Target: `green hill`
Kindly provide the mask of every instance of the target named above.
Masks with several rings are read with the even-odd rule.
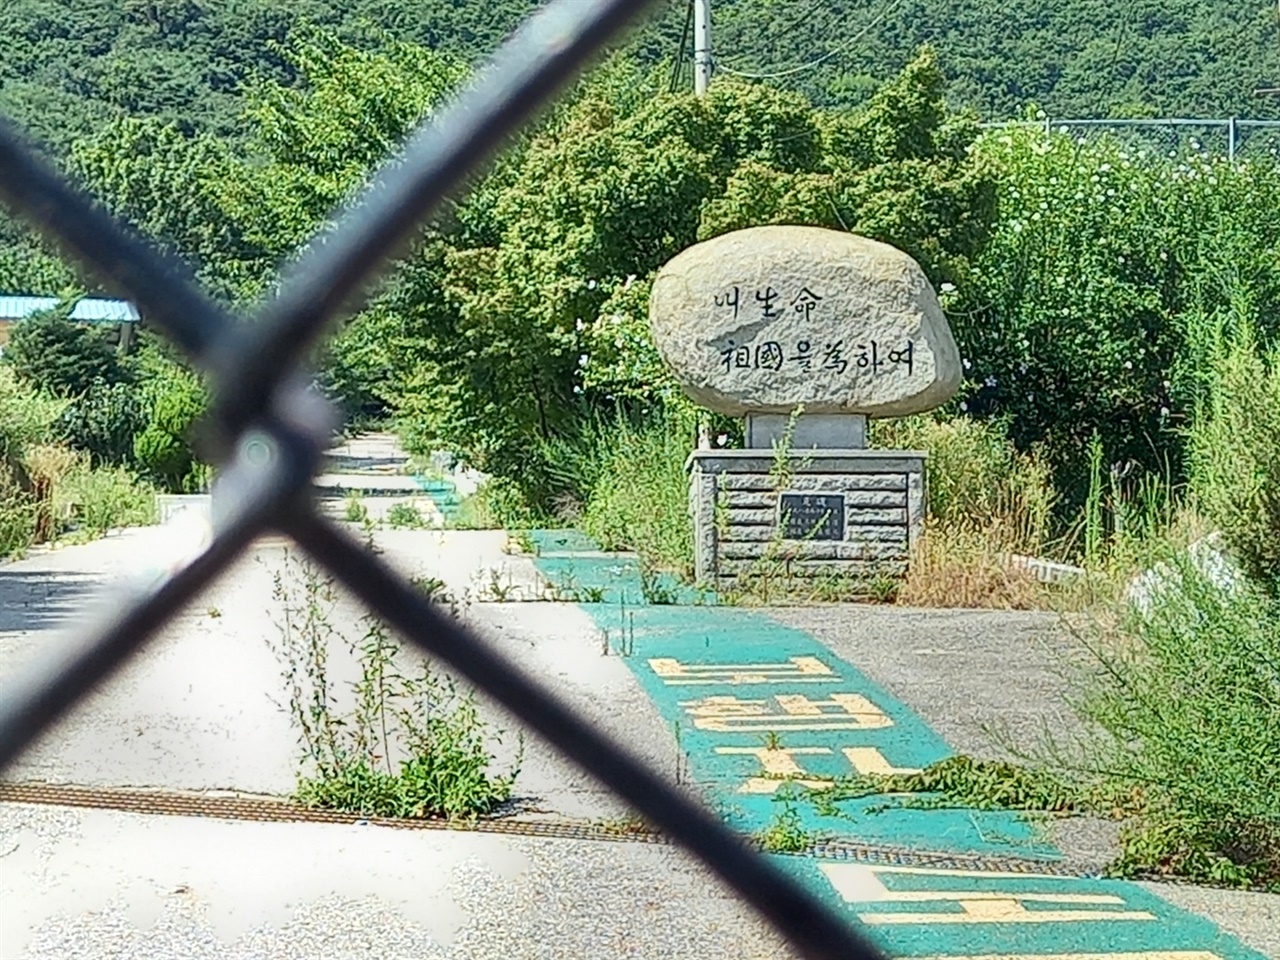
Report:
[[[723,69],[752,73],[797,72],[771,81],[803,90],[820,103],[840,104],[861,101],[874,86],[901,68],[919,44],[933,44],[951,81],[949,96],[955,106],[971,107],[987,120],[1016,118],[1033,102],[1054,117],[1280,116],[1280,99],[1255,96],[1257,86],[1280,83],[1280,37],[1276,6],[1270,2],[1229,3],[1224,0],[1068,0],[1055,4],[1018,0],[996,3],[989,0],[888,0],[881,6],[853,0],[813,3],[767,0],[721,0],[717,42]],[[801,70],[802,65],[822,60],[816,67]]]
[[[768,75],[767,82],[804,92],[821,105],[854,105],[903,67],[921,43],[933,43],[951,80],[950,100],[990,120],[1020,116],[1032,102],[1055,116],[1280,116],[1280,97],[1262,98],[1253,93],[1259,85],[1280,85],[1280,40],[1276,7],[1267,0],[1238,4],[1217,0],[1067,0],[1063,3],[924,0],[889,0],[878,6],[860,0],[714,0],[716,59],[720,72]],[[58,150],[114,114],[155,115],[175,120],[187,131],[202,129],[234,137],[240,129],[240,89],[256,77],[289,80],[291,69],[275,47],[302,24],[315,24],[351,42],[376,43],[380,32],[475,59],[488,51],[537,4],[532,0],[356,0],[340,5],[309,0],[10,0],[0,8],[0,111],[19,120],[38,139]],[[641,61],[656,65],[677,56],[687,8],[683,0],[669,0],[627,46]]]

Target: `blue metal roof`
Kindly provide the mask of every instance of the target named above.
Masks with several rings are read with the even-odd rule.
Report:
[[[138,322],[140,317],[136,307],[128,301],[112,299],[84,297],[77,302],[70,315],[71,320],[87,322],[130,323]],[[60,301],[54,297],[0,295],[0,322],[24,320],[37,313],[57,307]]]

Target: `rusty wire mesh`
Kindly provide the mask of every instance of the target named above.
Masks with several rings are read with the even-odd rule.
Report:
[[[415,131],[396,160],[383,166],[322,242],[314,243],[273,298],[250,321],[240,322],[199,290],[183,265],[168,261],[94,205],[24,146],[19,132],[0,118],[0,197],[115,290],[128,297],[208,375],[214,398],[206,439],[221,468],[220,491],[228,505],[210,545],[178,570],[13,679],[0,700],[0,770],[5,768],[97,685],[104,682],[259,536],[272,530],[291,537],[404,637],[469,680],[619,795],[639,814],[702,860],[769,921],[804,957],[847,960],[876,956],[844,922],[791,878],[558,701],[482,641],[437,611],[421,593],[317,512],[310,484],[335,423],[331,408],[311,391],[304,360],[312,346],[354,303],[420,223],[605,43],[648,5],[648,0],[555,0],[530,19],[450,108]]]

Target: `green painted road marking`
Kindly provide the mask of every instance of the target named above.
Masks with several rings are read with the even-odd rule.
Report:
[[[411,478],[422,494],[431,499],[441,516],[447,521],[457,514],[461,500],[454,483],[448,479],[428,477],[412,473]]]
[[[677,735],[690,772],[731,827],[754,833],[773,823],[781,808],[777,791],[783,777],[836,777],[852,773],[919,769],[954,754],[944,741],[906,706],[808,634],[740,608],[705,605],[713,596],[667,584],[686,606],[648,604],[635,558],[603,554],[596,543],[573,530],[535,533],[538,569],[551,583],[605,597],[605,602],[581,604],[615,650],[627,650],[626,663]],[[871,865],[806,857],[774,857],[780,866],[845,915],[892,956],[1092,960],[1263,960],[1206,920],[1180,910],[1130,882],[1033,874]],[[822,816],[810,803],[788,803],[808,831],[857,841],[934,852],[1057,859],[1062,855],[1014,812],[958,809],[884,808],[887,797],[873,797],[840,803],[841,817]]]

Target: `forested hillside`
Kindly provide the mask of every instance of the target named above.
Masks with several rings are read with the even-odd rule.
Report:
[[[803,92],[817,105],[850,106],[865,101],[878,84],[899,72],[923,42],[936,46],[949,81],[950,105],[975,109],[983,119],[1013,118],[1034,102],[1054,116],[1280,116],[1280,98],[1255,96],[1259,85],[1280,84],[1280,42],[1275,5],[1257,0],[1239,5],[1218,0],[1136,0],[1115,4],[1092,0],[1046,4],[1029,1],[892,0],[877,6],[861,0],[717,0],[714,9],[717,64],[722,74],[766,74],[770,84]],[[354,0],[340,5],[304,0],[9,0],[0,7],[0,108],[57,151],[117,114],[152,115],[177,122],[186,133],[202,129],[225,136],[242,132],[241,90],[255,79],[289,83],[296,75],[277,45],[302,25],[317,25],[356,45],[377,46],[390,35],[471,61],[489,50],[536,5],[535,0]],[[669,0],[647,27],[629,39],[629,51],[652,66],[676,57],[687,12],[684,0]]]

